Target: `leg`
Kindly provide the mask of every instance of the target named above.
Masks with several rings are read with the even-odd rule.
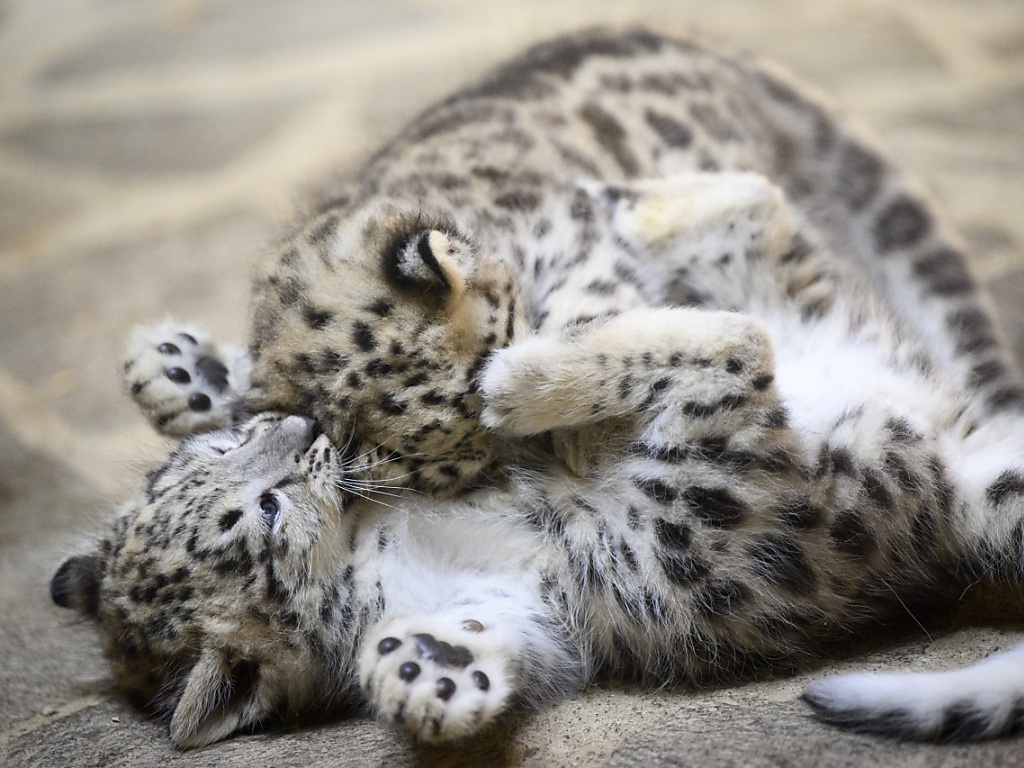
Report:
[[[178,436],[228,427],[234,422],[233,407],[249,386],[249,361],[244,353],[229,347],[215,344],[208,335],[193,327],[185,327],[168,320],[157,326],[137,327],[129,342],[124,367],[125,380],[131,395],[155,429],[162,434]]]
[[[692,409],[702,410],[722,401],[735,402],[756,396],[773,382],[771,342],[756,319],[742,314],[677,308],[636,309],[617,316],[600,325],[587,326],[574,337],[536,336],[497,352],[485,368],[480,387],[486,405],[481,418],[485,425],[518,435],[535,434],[549,429],[585,427],[604,420],[648,412],[655,401],[676,398]]]
[[[535,702],[566,695],[583,686],[583,668],[550,613],[533,594],[509,585],[507,579],[468,574],[450,574],[439,588],[450,595],[443,605],[425,612],[422,608],[396,606],[371,629],[364,640],[359,662],[359,684],[378,716],[428,742],[441,742],[468,736],[482,729],[517,699]],[[426,580],[438,578],[430,573]]]

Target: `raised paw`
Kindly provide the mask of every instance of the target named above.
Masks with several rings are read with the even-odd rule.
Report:
[[[747,246],[756,241],[770,249],[783,246],[792,234],[793,226],[781,190],[760,174],[744,172],[690,173],[632,183],[626,187],[591,185],[588,191],[605,204],[618,234],[637,245],[677,249],[682,241],[687,243],[689,253],[700,252],[699,244],[704,244],[715,259],[721,256],[723,243]]]
[[[511,692],[507,669],[508,662],[502,654],[502,645],[494,630],[469,617],[460,619],[398,617],[381,623],[370,633],[363,651],[360,666],[360,684],[376,712],[385,720],[409,731],[424,742],[449,741],[475,733],[503,710]]]
[[[212,343],[207,335],[195,328],[185,328],[168,321],[158,326],[140,327],[135,331],[129,342],[124,371],[125,378],[130,394],[157,431],[168,435],[179,436],[226,427],[232,423],[232,405],[248,386],[248,372],[244,355],[221,349]]]

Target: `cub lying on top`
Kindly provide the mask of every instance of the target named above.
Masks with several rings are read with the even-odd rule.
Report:
[[[171,739],[181,748],[206,744],[269,719],[362,696],[381,717],[432,742],[474,734],[514,701],[537,702],[574,693],[600,669],[659,683],[785,664],[948,572],[1020,580],[1024,531],[1024,392],[947,227],[903,176],[816,100],[764,67],[686,42],[648,35],[594,32],[541,45],[423,115],[303,219],[258,272],[249,356],[229,354],[197,331],[166,326],[137,333],[125,371],[131,392],[160,431],[188,436],[126,506],[93,553],[69,558],[52,578],[53,599],[94,618],[119,680],[170,718]],[[967,676],[924,700],[917,688],[857,680],[817,684],[807,695],[821,717],[911,737],[982,737],[1018,727],[1010,702],[1024,689],[1015,657],[1002,657],[999,675]]]

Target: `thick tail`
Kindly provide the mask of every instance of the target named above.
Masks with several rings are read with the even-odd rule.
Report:
[[[816,681],[805,690],[801,698],[812,708],[814,716],[821,721],[859,732],[874,733],[907,740],[949,742],[974,741],[1024,732],[1024,644],[1006,652],[995,654],[972,666],[948,672],[913,674],[854,674]]]

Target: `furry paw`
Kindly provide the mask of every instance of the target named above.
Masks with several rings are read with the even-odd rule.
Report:
[[[781,190],[762,175],[745,172],[723,172],[719,173],[691,173],[632,183],[625,188],[592,184],[587,190],[603,203],[618,233],[639,248],[661,248],[675,252],[685,242],[687,252],[695,254],[696,261],[703,252],[717,260],[731,246],[757,244],[763,251],[776,252],[786,248],[793,233],[793,223]]]
[[[399,617],[379,623],[369,635],[361,657],[360,680],[362,688],[380,717],[411,732],[424,742],[448,741],[475,733],[502,711],[512,691],[500,640],[495,631],[470,618],[459,620],[436,617]]]
[[[485,426],[517,435],[527,435],[542,432],[558,423],[558,414],[548,412],[545,397],[554,394],[551,390],[556,386],[551,379],[558,379],[558,363],[563,344],[555,337],[535,336],[495,352],[490,358],[481,376],[480,391],[484,400],[484,408],[481,414],[481,421]]]
[[[231,426],[232,420],[232,405],[248,387],[248,368],[244,354],[217,346],[202,332],[194,328],[184,328],[167,320],[162,325],[137,328],[129,342],[124,370],[125,378],[130,394],[157,431],[165,435],[180,436]]]

